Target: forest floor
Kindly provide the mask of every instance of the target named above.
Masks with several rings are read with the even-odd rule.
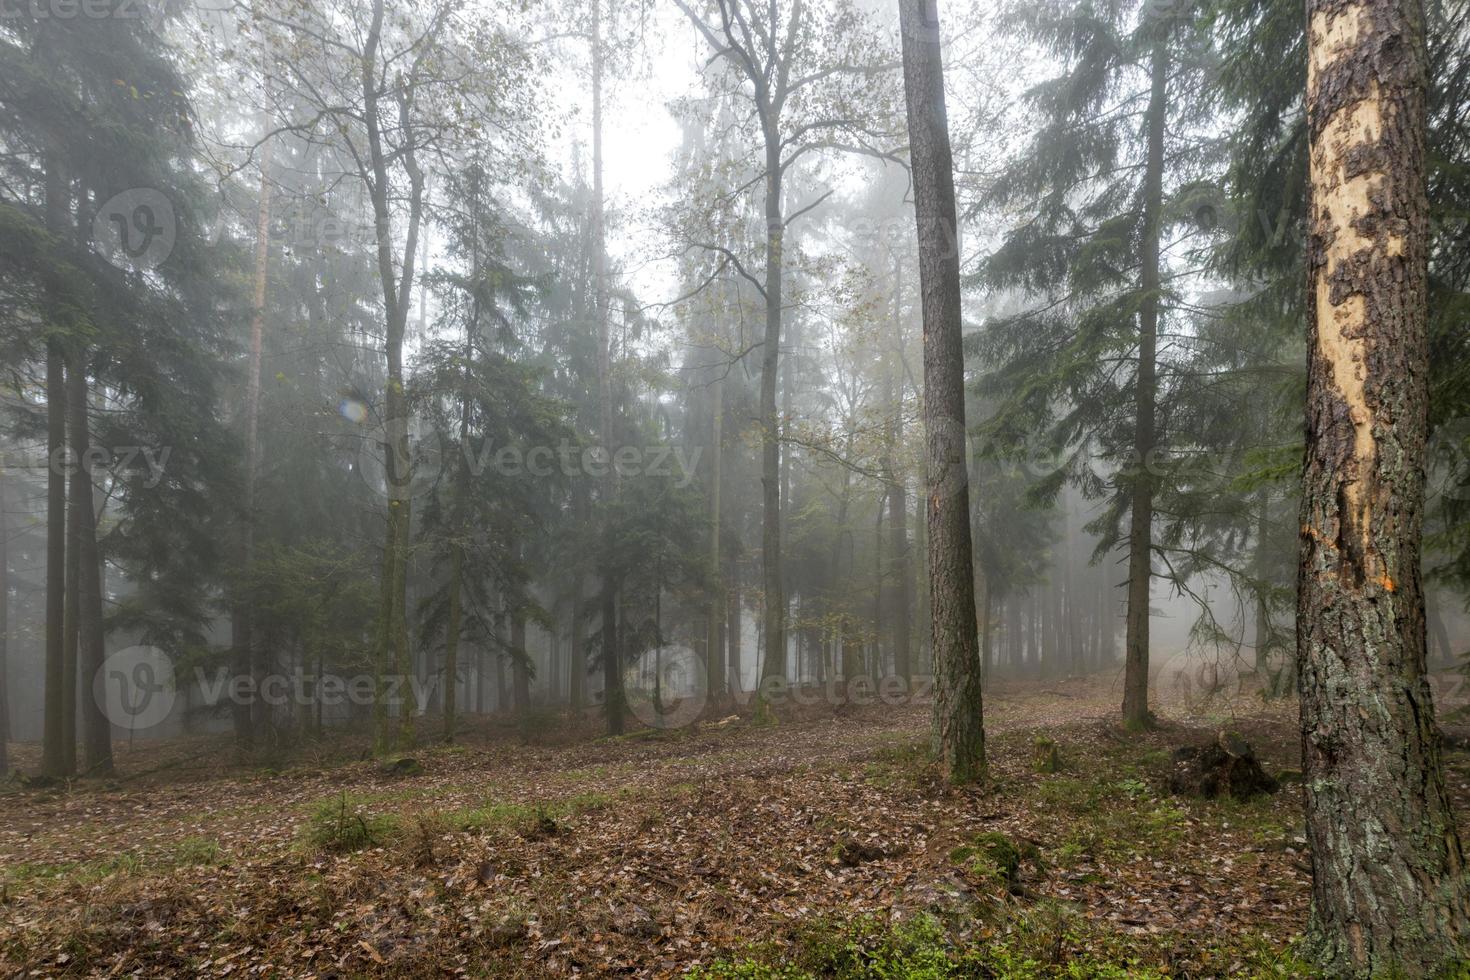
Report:
[[[1248,802],[1183,800],[1165,789],[1172,750],[1228,728],[1245,734],[1272,773],[1299,765],[1293,703],[1220,695],[1202,704],[1163,694],[1159,730],[1131,736],[1117,728],[1118,676],[994,684],[986,702],[992,784],[958,790],[945,787],[927,753],[927,707],[821,708],[763,725],[748,717],[612,738],[567,735],[565,719],[538,718],[528,731],[484,722],[451,746],[421,746],[400,766],[302,751],[271,769],[225,765],[227,742],[200,738],[122,748],[117,776],[53,789],[12,785],[0,794],[0,974],[194,976],[925,976],[1307,976],[1290,949],[1306,918],[1308,873],[1297,783]],[[1470,805],[1470,753],[1448,752],[1450,790],[1463,814]],[[1037,737],[1057,743],[1060,771],[1036,772]]]

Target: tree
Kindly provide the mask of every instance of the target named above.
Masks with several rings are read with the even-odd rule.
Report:
[[[269,266],[270,197],[271,189],[269,167],[270,144],[261,145],[259,161],[260,177],[255,228],[254,261],[244,413],[245,423],[245,455],[243,480],[242,525],[240,529],[239,558],[242,568],[248,568],[254,559],[256,514],[255,501],[257,477],[260,466],[259,419],[260,415],[261,371]],[[231,610],[231,645],[233,649],[236,676],[254,676],[258,684],[262,674],[254,647],[252,611],[248,595],[242,592]],[[253,743],[255,707],[242,702],[233,707],[233,720],[237,742],[246,748]],[[263,701],[256,704],[263,709]]]
[[[1426,51],[1422,5],[1417,2],[1310,0],[1306,96],[1311,184],[1307,262],[1309,345],[1306,435],[1297,608],[1299,672],[1308,840],[1314,862],[1309,946],[1331,976],[1421,975],[1464,960],[1470,935],[1470,887],[1455,821],[1445,793],[1431,693],[1425,674],[1425,619],[1420,566],[1429,367],[1427,337]]]
[[[1186,269],[1169,266],[1161,247],[1182,213],[1175,202],[1190,197],[1193,177],[1218,143],[1198,118],[1206,106],[1194,98],[1209,63],[1209,38],[1184,4],[1114,3],[1019,4],[1007,22],[1010,31],[1063,62],[1060,73],[1027,90],[1025,104],[1037,115],[1035,137],[986,189],[980,206],[1014,214],[1014,225],[983,265],[977,282],[1026,294],[1027,306],[1015,315],[996,317],[972,344],[990,367],[980,390],[998,403],[984,427],[985,441],[1012,452],[1028,448],[1059,459],[1054,473],[1042,479],[1038,493],[1055,492],[1068,480],[1108,505],[1091,527],[1109,548],[1121,544],[1129,560],[1123,717],[1130,728],[1148,725],[1149,607],[1161,498],[1170,488],[1172,471],[1189,449],[1175,444],[1169,425],[1175,386],[1185,371],[1160,353],[1161,324],[1170,338]]]
[[[592,137],[592,204],[591,229],[597,346],[598,435],[604,453],[613,453],[613,407],[610,302],[606,240],[606,204],[604,188],[603,124],[606,47],[602,24],[602,0],[592,0],[589,36],[591,55]],[[604,706],[609,734],[622,734],[625,726],[625,710],[618,630],[618,583],[611,571],[612,555],[603,554],[599,600],[603,639]],[[617,497],[619,480],[616,467],[609,466],[600,486],[604,513],[611,509]]]
[[[959,251],[952,159],[948,133],[937,0],[900,0],[903,65],[919,246],[924,342],[924,414],[932,652],[935,671],[934,736],[935,749],[952,782],[982,780],[986,773],[980,662],[974,593],[965,431],[965,394],[961,326]]]
[[[66,686],[67,676],[64,619],[66,576],[65,539],[66,487],[65,474],[61,462],[66,447],[65,388],[65,358],[60,336],[51,336],[46,339],[47,456],[48,464],[46,522],[47,533],[46,568],[45,712],[42,774],[51,777],[69,776],[75,769],[75,752],[67,752],[70,741],[68,703],[75,701],[75,688]],[[66,194],[59,161],[53,156],[48,162],[46,177],[46,222],[48,232],[59,239],[65,232]],[[56,317],[61,302],[52,299],[51,314]],[[52,323],[52,329],[60,333],[60,324]]]
[[[504,104],[519,87],[524,66],[520,46],[500,31],[471,29],[456,23],[459,4],[445,0],[420,11],[389,11],[385,0],[341,0],[321,10],[263,0],[246,13],[274,36],[267,49],[294,51],[292,59],[272,62],[267,87],[276,129],[343,148],[344,176],[360,183],[370,204],[382,319],[382,346],[385,368],[382,410],[386,497],[377,674],[407,676],[411,670],[407,607],[413,473],[410,411],[404,355],[426,214],[425,190],[430,162],[490,141],[485,135],[488,120],[505,121]],[[405,699],[395,720],[378,698],[378,747],[381,752],[412,736],[412,705]],[[508,125],[498,137],[518,146],[521,136]]]
[[[9,774],[8,742],[11,735],[9,708],[8,658],[10,634],[9,561],[9,513],[7,509],[7,486],[4,479],[4,474],[0,472],[0,778]]]
[[[715,22],[683,0],[674,0],[721,60],[730,65],[733,88],[750,102],[760,130],[760,169],[751,184],[761,182],[766,231],[763,276],[756,278],[733,251],[716,242],[695,240],[690,243],[722,254],[723,261],[754,286],[764,300],[765,324],[761,348],[760,427],[761,431],[763,626],[765,657],[762,679],[786,677],[786,598],[781,567],[781,421],[776,407],[784,306],[785,236],[791,223],[826,200],[831,190],[791,211],[785,199],[786,176],[803,156],[822,149],[852,150],[891,158],[891,151],[877,147],[885,138],[886,100],[881,83],[888,70],[880,61],[857,10],[846,2],[836,3],[822,18],[808,10],[804,0],[792,0],[786,7],[749,0],[714,0]]]

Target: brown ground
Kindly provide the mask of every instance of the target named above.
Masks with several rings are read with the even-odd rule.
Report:
[[[865,708],[837,717],[826,707],[767,727],[740,720],[615,739],[530,738],[490,725],[467,734],[455,748],[420,748],[418,773],[395,776],[376,763],[301,759],[281,772],[224,767],[225,742],[207,741],[142,746],[120,753],[120,778],[66,789],[17,789],[0,794],[0,860],[7,878],[0,913],[0,973],[205,976],[474,975],[510,976],[623,975],[674,976],[723,956],[795,944],[813,921],[933,913],[952,925],[958,944],[1018,937],[1059,971],[1087,956],[1126,956],[1173,975],[1263,974],[1292,968],[1280,955],[1305,921],[1307,876],[1296,786],[1252,803],[1177,801],[1161,789],[1169,749],[1229,727],[1246,733],[1273,772],[1295,765],[1294,706],[1223,695],[1199,703],[1166,683],[1159,732],[1127,737],[1115,729],[1116,677],[998,685],[987,704],[994,786],[956,791],[939,784],[922,751],[928,718],[922,707]],[[1040,860],[1024,863],[1017,895],[953,855],[954,848],[986,830],[1038,847]],[[310,844],[312,814],[335,807],[371,837],[365,849],[338,854]],[[1032,771],[1033,738],[1040,732],[1059,742],[1064,770],[1052,776]],[[1451,793],[1466,802],[1467,758],[1452,753]]]

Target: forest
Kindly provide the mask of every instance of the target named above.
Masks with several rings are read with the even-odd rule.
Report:
[[[722,980],[1254,977],[1470,977],[1470,877],[1459,829],[1470,789],[1470,0],[128,0],[0,0],[0,975],[20,977],[647,977]]]

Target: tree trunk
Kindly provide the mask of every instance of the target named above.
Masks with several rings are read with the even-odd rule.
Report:
[[[97,540],[90,455],[88,384],[82,357],[78,356],[74,370],[67,379],[69,425],[74,464],[70,475],[69,524],[75,547],[75,620],[79,677],[82,696],[79,700],[83,769],[88,775],[112,770],[111,723],[93,693],[94,682],[102,673],[105,656],[100,563]]]
[[[389,150],[383,144],[380,110],[379,57],[386,0],[375,0],[362,60],[361,82],[370,174],[368,188],[375,221],[375,252],[384,303],[386,379],[385,392],[385,463],[388,500],[382,575],[382,602],[375,668],[380,684],[375,707],[378,752],[391,751],[396,737],[412,737],[411,702],[404,700],[396,733],[381,695],[387,657],[392,656],[394,670],[406,680],[409,650],[406,614],[407,559],[411,521],[411,494],[412,466],[408,428],[409,419],[402,358],[408,311],[410,306],[423,206],[424,179],[412,148],[393,158],[407,171],[409,182],[407,227],[400,260],[395,262]],[[400,105],[400,121],[408,117],[412,109]],[[401,133],[402,137],[411,141],[411,133]]]
[[[75,771],[77,752],[78,665],[80,646],[81,595],[80,591],[82,516],[77,506],[79,458],[77,407],[74,402],[74,382],[84,373],[83,356],[75,351],[67,359],[64,369],[65,404],[63,409],[68,431],[68,449],[64,471],[68,489],[68,498],[65,516],[65,596],[63,604],[63,730],[63,755],[70,761],[69,772]]]
[[[462,625],[463,548],[456,541],[451,554],[451,565],[448,588],[448,621],[446,627],[444,673],[443,737],[446,742],[452,743],[455,737],[457,717],[458,677],[458,655]]]
[[[1256,524],[1255,547],[1253,560],[1256,582],[1254,610],[1254,670],[1264,696],[1269,698],[1281,693],[1275,679],[1270,674],[1269,654],[1271,649],[1271,631],[1268,593],[1266,552],[1268,535],[1269,496],[1266,488],[1261,488],[1256,495]]]
[[[1452,642],[1441,611],[1437,603],[1427,603],[1427,617],[1430,631],[1435,638],[1429,654],[1445,667],[1454,667],[1459,659]]]
[[[525,609],[520,599],[511,614],[511,632],[513,692],[515,711],[518,717],[524,722],[528,716],[530,705],[530,673],[529,654],[526,643],[527,635]]]
[[[585,652],[583,579],[582,571],[580,567],[575,570],[570,610],[569,675],[569,702],[574,718],[580,723],[586,702],[586,688],[587,670]],[[573,508],[582,513],[580,494],[578,501]]]
[[[42,775],[55,778],[70,775],[75,769],[75,755],[67,755],[67,700],[75,701],[75,692],[66,688],[64,611],[66,586],[66,483],[65,478],[66,416],[65,361],[59,323],[53,325],[54,335],[47,340],[46,378],[48,467],[47,471],[45,661],[44,719]],[[48,229],[54,234],[64,234],[67,203],[66,183],[57,160],[48,157],[45,192]]]
[[[593,213],[592,220],[598,342],[598,380],[600,440],[609,461],[603,483],[603,507],[610,508],[617,495],[617,468],[610,463],[613,446],[613,417],[611,379],[611,347],[605,237],[605,206],[603,176],[603,87],[604,55],[601,28],[601,0],[592,0],[592,40]],[[612,557],[604,556],[600,602],[603,634],[604,704],[609,734],[621,734],[625,729],[624,699],[617,627],[617,584],[608,568]]]
[[[8,745],[11,735],[8,692],[9,588],[8,542],[9,526],[4,474],[0,471],[0,779],[9,774]]]
[[[992,600],[988,581],[983,574],[977,574],[977,582],[979,595],[977,602],[980,654],[982,679],[991,675],[993,667],[992,642],[991,632],[992,624]]]
[[[892,384],[894,372],[891,362],[884,367],[886,406],[885,444],[886,448],[885,473],[887,480],[888,514],[891,558],[895,583],[891,622],[894,671],[907,682],[913,678],[911,643],[912,639],[911,609],[912,605],[910,558],[907,517],[907,495],[903,475],[898,466],[896,456],[902,437],[902,384],[894,391]],[[900,349],[903,341],[902,320],[902,268],[900,255],[894,252],[894,345]]]
[[[713,703],[721,704],[726,696],[723,633],[726,606],[721,573],[721,511],[723,424],[723,379],[715,379],[711,385],[711,448],[712,452],[710,490],[710,554],[709,559],[710,589],[706,643],[706,671],[710,697]]]
[[[1470,882],[1442,777],[1439,734],[1425,671],[1425,620],[1420,566],[1427,420],[1427,205],[1425,165],[1425,43],[1422,5],[1414,0],[1309,0],[1308,128],[1312,197],[1308,251],[1309,372],[1297,611],[1298,665],[1308,839],[1314,866],[1308,949],[1328,976],[1423,976],[1464,960],[1470,926]]]
[[[258,429],[263,333],[268,276],[270,202],[269,145],[267,141],[262,147],[260,162],[260,181],[256,219],[250,341],[246,380],[245,417],[246,454],[242,500],[243,519],[240,542],[240,572],[246,573],[253,562],[255,481],[259,465]],[[234,653],[234,670],[237,675],[254,675],[258,684],[264,671],[257,658],[253,640],[253,607],[247,588],[237,599],[231,614],[231,642]],[[232,707],[232,717],[237,743],[246,747],[253,743],[257,717],[264,709],[264,702],[257,699],[255,706],[242,701]]]
[[[1147,114],[1147,138],[1141,255],[1138,369],[1135,381],[1135,428],[1130,514],[1126,659],[1122,713],[1125,726],[1136,729],[1149,727],[1153,720],[1148,706],[1153,497],[1151,459],[1156,439],[1155,419],[1156,351],[1159,314],[1161,217],[1164,143],[1167,107],[1168,53],[1165,39],[1156,40],[1151,57],[1151,94]]]
[[[781,198],[782,190],[781,145],[773,124],[768,124],[766,134],[766,181],[764,209],[767,222],[767,246],[765,280],[766,319],[762,350],[762,366],[759,413],[761,431],[763,510],[762,535],[764,661],[761,678],[784,678],[786,673],[786,653],[785,630],[786,610],[781,563],[780,435],[782,421],[778,418],[776,396],[781,336],[784,223]]]
[[[900,0],[903,65],[919,246],[922,305],[931,623],[931,639],[935,668],[934,747],[953,783],[983,779],[986,771],[980,666],[972,572],[958,242],[951,151],[947,125],[938,14],[935,0]]]
[[[727,646],[726,669],[726,686],[728,691],[737,692],[743,690],[742,655],[741,586],[738,566],[733,558],[729,561],[730,573],[727,577],[727,619],[726,634]]]

